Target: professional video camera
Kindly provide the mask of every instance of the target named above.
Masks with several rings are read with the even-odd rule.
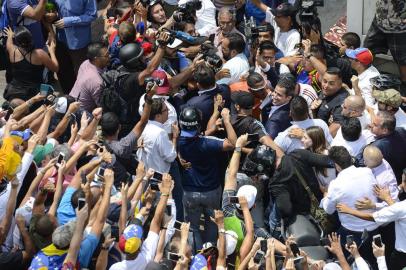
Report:
[[[162,30],[168,33],[169,33],[170,37],[169,44],[173,42],[175,38],[176,38],[188,44],[189,45],[199,45],[206,41],[207,39],[207,37],[199,36],[192,36],[182,31],[176,31],[165,28]]]
[[[196,11],[201,9],[202,5],[201,0],[193,0],[181,5],[179,5],[179,6],[175,12],[173,13],[173,17],[176,22],[186,21],[187,22],[195,22],[195,17]]]
[[[320,7],[324,7],[324,0],[302,0],[301,5],[299,9],[299,17],[300,21],[306,20],[314,18],[318,16],[317,9],[318,5]]]
[[[245,17],[244,20],[244,33],[248,41],[251,42],[257,39],[259,35],[260,32],[269,32],[272,28],[273,27],[269,24],[257,26],[256,25],[253,17],[250,17],[250,18],[248,21]]]
[[[213,67],[214,71],[216,72],[220,70],[223,64],[223,63],[220,57],[216,54],[217,52],[217,48],[216,48],[212,45],[208,43],[203,43],[201,46],[201,52],[206,63]]]

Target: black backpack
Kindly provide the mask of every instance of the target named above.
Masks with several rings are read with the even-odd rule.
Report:
[[[120,69],[115,70],[111,70],[104,72],[101,76],[103,80],[103,83],[101,87],[100,104],[104,112],[113,112],[119,117],[120,121],[125,121],[127,117],[128,111],[128,104],[126,100],[122,98],[121,93],[124,80],[130,73],[119,68]]]

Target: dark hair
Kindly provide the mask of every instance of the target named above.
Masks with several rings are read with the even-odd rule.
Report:
[[[160,1],[158,1],[153,4],[154,5],[149,5],[147,8],[147,19],[149,22],[156,23],[158,23],[153,20],[152,11],[153,7],[159,4],[163,9],[163,3]]]
[[[72,206],[75,210],[77,208],[79,203],[78,202],[79,198],[85,198],[85,194],[83,190],[84,189],[78,188],[80,189],[75,190],[73,194],[72,193],[71,202]]]
[[[335,75],[339,77],[341,80],[342,78],[342,74],[341,70],[337,67],[329,67],[328,69],[327,67],[326,73],[330,74],[331,75]]]
[[[312,44],[310,48],[310,52],[313,54],[318,58],[325,58],[325,55],[326,51],[324,46],[320,44]]]
[[[378,117],[382,119],[381,128],[386,129],[390,132],[388,133],[393,133],[396,127],[396,120],[395,116],[390,113],[386,111],[379,111],[377,114]]]
[[[295,95],[296,83],[295,81],[292,81],[292,79],[286,76],[281,76],[277,84],[278,85],[286,90],[285,91],[286,96],[291,96],[293,97]]]
[[[358,140],[361,135],[362,129],[361,124],[358,118],[354,117],[355,118],[349,118],[345,117],[341,124],[341,128],[343,137],[346,141],[352,142]]]
[[[268,31],[273,39],[275,34],[275,30],[274,28],[272,24],[271,26],[271,24],[267,22],[264,22],[260,24],[262,27],[263,29],[264,27],[268,30],[267,33]],[[264,32],[266,31],[262,31],[262,30],[259,32]]]
[[[156,116],[162,113],[163,106],[164,104],[164,100],[162,99],[153,99],[151,107],[151,111],[150,113],[149,120],[154,120]]]
[[[351,166],[352,164],[352,158],[348,151],[345,147],[341,146],[332,146],[329,151],[329,158],[336,164],[342,168],[340,169],[345,169]]]
[[[241,53],[244,51],[246,44],[243,37],[239,34],[235,33],[229,33],[231,34],[227,34],[226,37],[229,41],[228,49],[231,51],[231,50],[235,50],[239,53]]]
[[[214,86],[216,82],[215,75],[213,69],[205,65],[201,65],[195,71],[193,76],[195,81],[203,88],[209,89],[210,88]]]
[[[123,21],[119,26],[119,34],[118,32],[121,41],[124,45],[135,41],[136,35],[136,30],[134,24],[127,21]]]
[[[311,126],[306,129],[306,133],[312,141],[311,151],[318,154],[325,154],[324,152],[327,148],[327,144],[324,132],[322,128],[318,126]],[[324,177],[328,176],[326,168],[316,166],[314,170],[318,173],[321,173]]]
[[[17,46],[23,49],[28,52],[31,52],[34,48],[33,42],[33,38],[31,33],[26,27],[22,26],[17,26],[14,32],[14,39],[16,46]]]
[[[299,96],[295,96],[291,101],[290,106],[290,110],[291,116],[294,121],[300,121],[304,120],[308,118],[308,114],[309,110],[308,105],[306,101],[303,97]]]
[[[54,225],[52,221],[49,217],[48,215],[41,215],[36,221],[35,228],[35,232],[39,234],[42,237],[46,238],[52,236],[52,234],[54,230]]]
[[[106,48],[107,46],[101,42],[94,42],[90,44],[89,45],[87,49],[87,58],[91,61],[93,61],[96,57],[100,57],[101,55],[101,50],[102,48]]]
[[[351,48],[355,49],[360,47],[361,45],[361,40],[358,34],[357,34],[353,32],[346,32],[342,37],[342,39],[347,47],[347,48]]]
[[[105,135],[110,136],[115,135],[120,126],[120,122],[118,117],[115,113],[111,112],[107,112],[102,115],[101,121],[102,133]]]
[[[278,50],[278,49],[275,44],[271,41],[267,40],[262,41],[259,45],[259,52],[261,53],[265,50],[272,50],[276,53]]]
[[[247,85],[252,88],[256,87],[257,84],[265,81],[262,75],[256,72],[250,72],[247,78]]]

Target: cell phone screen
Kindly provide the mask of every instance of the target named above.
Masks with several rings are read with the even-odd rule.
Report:
[[[265,252],[267,251],[267,241],[268,240],[264,239],[260,241],[261,249],[264,253]]]
[[[61,152],[58,157],[57,163],[60,164],[61,164],[64,159],[64,156]]]
[[[166,213],[168,216],[172,216],[172,206],[171,205],[167,205],[166,208]]]
[[[150,182],[150,186],[151,190],[158,191],[160,191],[159,186],[157,182]]]
[[[105,168],[103,167],[99,167],[98,172],[97,170],[97,175],[100,176],[104,176],[104,174]]]
[[[296,257],[300,254],[300,252],[299,248],[296,243],[292,243],[291,245],[290,243],[290,247],[295,258]]]
[[[353,244],[354,240],[354,239],[353,235],[347,235],[346,240],[346,244],[347,246],[351,246]]]
[[[84,206],[85,206],[86,202],[84,198],[79,198],[78,201],[78,207],[80,211]]]
[[[260,264],[261,261],[264,255],[265,254],[261,251],[257,251],[254,257],[254,263],[259,264]]]
[[[158,172],[154,172],[154,174],[152,178],[159,181],[162,181],[162,174]]]
[[[379,235],[375,235],[373,238],[373,240],[376,246],[377,245],[378,247],[382,247],[382,242],[381,235],[377,234]]]
[[[178,261],[181,257],[181,256],[175,253],[168,252],[168,259],[172,261]]]
[[[41,96],[46,96],[48,95],[49,87],[47,84],[41,84],[40,87],[40,92]]]
[[[235,204],[239,203],[239,200],[237,196],[230,196],[229,199],[231,204]]]
[[[259,139],[259,134],[255,133],[253,134],[248,134],[248,136],[247,140],[252,142],[253,141],[258,141]]]
[[[180,230],[181,226],[182,223],[176,220],[174,224],[175,231],[176,230]]]
[[[114,241],[119,242],[119,230],[118,226],[114,225],[112,225],[111,228],[111,236],[116,240]]]

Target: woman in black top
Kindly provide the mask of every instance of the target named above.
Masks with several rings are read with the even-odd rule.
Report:
[[[9,27],[5,30],[7,34],[7,40],[6,47],[7,49],[12,71],[12,80],[6,87],[4,94],[4,98],[10,101],[16,98],[27,100],[36,95],[39,91],[40,84],[43,82],[44,67],[54,72],[57,72],[59,68],[55,53],[55,41],[47,45],[50,56],[43,49],[34,49],[31,32],[24,26],[20,26],[15,29],[15,34]]]

